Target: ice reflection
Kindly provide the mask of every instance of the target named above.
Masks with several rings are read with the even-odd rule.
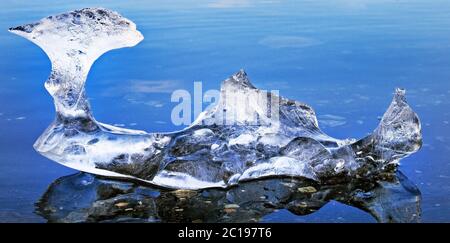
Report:
[[[47,191],[36,204],[36,212],[51,222],[233,222],[259,222],[262,217],[280,209],[286,209],[299,216],[310,214],[317,211],[329,202],[334,200],[350,206],[358,208],[370,214],[379,222],[420,222],[421,210],[421,194],[417,187],[404,175],[400,171],[384,174],[379,179],[369,180],[356,179],[346,183],[327,185],[320,185],[313,181],[305,179],[283,178],[272,178],[261,180],[250,181],[228,189],[180,190],[172,190],[139,184],[129,181],[123,181],[111,180],[85,173],[79,173],[59,178],[50,185]]]

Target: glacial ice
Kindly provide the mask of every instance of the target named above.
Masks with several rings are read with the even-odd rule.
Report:
[[[203,112],[192,125],[181,131],[169,133],[150,133],[122,128],[100,123],[92,116],[84,87],[89,69],[96,59],[109,50],[134,46],[144,39],[133,22],[108,9],[98,8],[86,8],[45,18],[35,23],[14,27],[10,31],[35,43],[46,52],[52,63],[52,71],[44,86],[55,100],[56,118],[34,144],[34,148],[45,157],[77,170],[110,177],[131,178],[170,188],[195,189],[213,187],[227,187],[241,182],[267,177],[300,177],[322,182],[338,178],[342,180],[354,176],[369,177],[396,166],[400,159],[420,149],[422,142],[420,120],[407,103],[404,90],[397,89],[391,104],[377,127],[371,135],[359,140],[349,139],[341,140],[330,137],[320,130],[314,110],[307,105],[255,88],[245,72],[241,70],[222,82],[220,99],[216,105]],[[274,111],[268,117],[265,108]]]

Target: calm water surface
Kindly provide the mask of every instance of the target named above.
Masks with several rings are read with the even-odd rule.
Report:
[[[51,98],[44,89],[43,84],[50,72],[50,63],[43,51],[26,40],[8,33],[7,28],[36,20],[49,15],[83,7],[98,6],[114,9],[135,22],[145,37],[144,41],[134,48],[116,50],[104,55],[94,65],[87,81],[87,91],[96,119],[103,122],[152,132],[177,130],[183,128],[172,125],[170,118],[171,109],[177,104],[170,102],[171,92],[177,89],[193,90],[193,81],[203,81],[203,89],[218,89],[221,81],[243,67],[256,87],[267,90],[278,89],[281,95],[307,103],[316,109],[320,126],[326,133],[338,138],[361,138],[374,129],[390,103],[395,86],[406,88],[408,101],[421,118],[425,145],[419,152],[403,160],[400,169],[413,182],[418,186],[422,194],[422,222],[450,222],[450,99],[450,1],[431,1],[374,0],[282,1],[225,0],[209,1],[102,1],[40,1],[34,2],[5,0],[0,5],[0,222],[46,222],[34,212],[34,204],[55,179],[76,172],[44,158],[33,150],[32,144],[54,118],[54,110]],[[333,201],[317,212],[307,216],[297,216],[283,209],[265,217],[265,222],[375,222],[369,215],[358,209]]]

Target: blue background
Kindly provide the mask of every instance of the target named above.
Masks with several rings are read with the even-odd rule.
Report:
[[[374,129],[390,103],[395,86],[406,88],[408,101],[421,118],[424,138],[424,145],[421,151],[403,160],[400,169],[421,189],[423,222],[450,222],[450,143],[450,100],[450,2],[441,0],[432,1],[374,0],[283,1],[279,0],[155,1],[15,1],[7,0],[0,3],[0,222],[43,222],[42,218],[34,214],[34,204],[55,178],[75,172],[41,156],[33,150],[32,144],[54,118],[53,102],[43,86],[50,72],[50,63],[44,52],[28,41],[7,32],[8,28],[37,20],[46,16],[84,7],[98,6],[113,9],[135,22],[145,38],[138,46],[109,52],[100,58],[93,66],[87,81],[87,92],[96,119],[102,122],[153,132],[180,130],[171,123],[170,112],[176,104],[170,102],[171,92],[177,89],[193,90],[193,81],[202,81],[204,89],[219,89],[220,82],[241,68],[245,69],[253,83],[259,88],[269,90],[278,89],[281,95],[307,103],[316,110],[321,128],[327,133],[338,138],[361,138]],[[284,210],[264,217],[267,222],[374,222],[372,218],[360,210],[333,202],[314,214],[300,218]]]

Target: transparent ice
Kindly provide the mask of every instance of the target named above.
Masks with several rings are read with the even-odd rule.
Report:
[[[54,99],[56,114],[55,120],[33,145],[37,151],[48,158],[66,166],[82,171],[109,177],[131,178],[170,188],[195,189],[213,187],[226,187],[244,181],[277,176],[301,177],[320,182],[335,180],[344,180],[351,177],[370,177],[397,166],[400,159],[418,150],[422,143],[421,128],[419,118],[406,102],[404,89],[397,89],[391,104],[382,118],[378,127],[368,136],[359,140],[351,139],[341,140],[330,137],[320,130],[314,110],[307,105],[258,89],[252,85],[243,69],[222,82],[220,99],[215,106],[204,111],[193,124],[181,131],[169,133],[150,133],[116,127],[98,122],[92,115],[85,93],[85,82],[91,66],[103,53],[115,49],[134,46],[144,39],[133,22],[108,9],[96,8],[87,8],[44,18],[35,23],[10,28],[11,32],[26,38],[39,46],[46,52],[52,63],[52,73],[44,85]],[[277,106],[280,112],[271,117],[265,117],[262,113],[264,106],[272,107]],[[232,124],[218,124],[213,121],[228,119],[226,114],[239,114]],[[248,101],[245,106],[226,102],[230,97],[240,101]],[[271,97],[269,103],[262,105],[259,101]],[[255,119],[260,119],[255,126]]]

